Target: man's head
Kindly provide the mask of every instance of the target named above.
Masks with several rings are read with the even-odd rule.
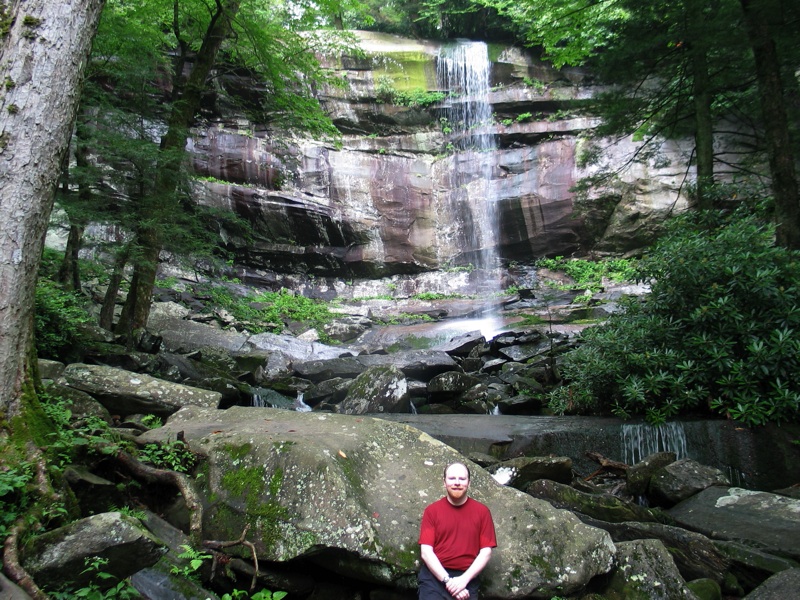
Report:
[[[452,504],[458,506],[466,502],[470,479],[470,473],[468,468],[463,463],[452,463],[445,468],[444,473],[444,483],[448,501]]]

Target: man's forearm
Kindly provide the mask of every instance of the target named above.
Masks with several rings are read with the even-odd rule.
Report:
[[[433,551],[433,546],[421,545],[421,553],[420,551],[421,558],[425,564],[434,576],[436,578],[441,582],[448,574],[447,570],[444,568],[436,555]]]
[[[487,547],[481,549],[471,565],[460,577],[465,577],[467,583],[479,575],[479,574],[488,563],[491,557],[492,549]]]

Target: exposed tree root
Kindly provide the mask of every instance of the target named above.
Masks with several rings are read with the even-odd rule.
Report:
[[[182,495],[190,512],[190,519],[189,534],[194,544],[199,546],[202,538],[202,532],[203,510],[201,501],[189,478],[184,474],[169,470],[155,468],[141,462],[125,452],[120,451],[115,454],[115,459],[136,477],[151,483],[155,482],[171,484],[178,488]]]
[[[253,559],[254,570],[249,591],[252,592],[256,586],[259,569],[257,554],[254,544],[246,540],[246,535],[249,528],[249,523],[243,531],[239,539],[231,541],[226,541],[206,540],[202,542],[204,547],[215,551],[241,544],[249,548]],[[212,579],[217,567],[218,561],[218,553],[214,552],[213,556],[212,575]]]
[[[27,460],[36,467],[35,487],[32,493],[36,499],[34,503],[35,508],[32,512],[18,518],[10,529],[9,534],[3,545],[3,567],[6,574],[34,600],[48,600],[48,596],[34,581],[21,564],[19,556],[19,538],[30,528],[39,528],[38,518],[45,507],[62,501],[62,497],[53,488],[47,473],[45,460],[41,452],[31,441],[26,446]]]

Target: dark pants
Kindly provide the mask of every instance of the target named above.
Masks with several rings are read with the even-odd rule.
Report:
[[[423,563],[418,576],[418,600],[454,600],[442,582],[436,579],[424,563]],[[468,584],[467,589],[470,595],[469,600],[478,600],[479,596],[479,582],[477,577]],[[454,577],[461,575],[464,571],[460,571],[447,569],[449,576]]]

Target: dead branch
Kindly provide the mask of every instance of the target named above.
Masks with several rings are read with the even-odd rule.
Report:
[[[246,540],[246,535],[250,525],[248,524],[244,529],[239,539],[231,541],[204,540],[202,545],[206,548],[217,551],[230,547],[238,545],[244,545],[250,549],[253,560],[254,570],[249,591],[252,592],[256,586],[259,569],[257,554],[256,549],[253,543]],[[213,573],[216,569],[217,557],[215,552],[213,568]]]
[[[596,452],[588,452],[584,455],[598,464],[602,467],[589,476],[590,477],[584,478],[587,480],[605,472],[610,472],[616,475],[626,475],[629,468],[627,464],[609,459]]]

